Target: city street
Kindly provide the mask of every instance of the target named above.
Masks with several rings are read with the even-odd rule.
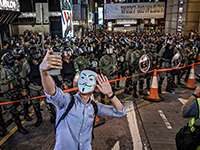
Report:
[[[200,149],[200,55],[200,0],[0,0],[0,150],[126,150],[195,150]]]
[[[187,123],[187,120],[183,119],[181,113],[181,106],[183,105],[183,101],[180,101],[179,98],[188,98],[193,91],[185,89],[181,88],[178,88],[175,94],[166,93],[162,95],[162,102],[151,102],[141,99],[134,99],[129,95],[120,94],[119,96],[124,102],[128,109],[128,116],[120,119],[116,118],[106,118],[106,123],[99,127],[95,128],[94,132],[94,136],[93,145],[94,150],[135,150],[139,150],[144,148],[146,150],[150,149],[157,150],[176,150],[175,143],[175,136],[179,129]],[[31,133],[24,136],[17,132],[5,142],[2,146],[2,150],[34,150],[36,149],[49,150],[53,149],[55,140],[54,139],[54,129],[52,124],[50,123],[47,111],[45,108],[42,113],[45,117],[43,124],[40,127],[36,128],[33,126],[33,122],[30,123],[26,122],[25,125]]]

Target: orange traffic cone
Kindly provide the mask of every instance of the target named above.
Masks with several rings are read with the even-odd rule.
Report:
[[[144,98],[144,99],[149,100],[155,102],[157,102],[161,100],[158,93],[158,84],[157,75],[157,71],[158,70],[154,69],[152,83],[151,87],[149,92],[150,92],[149,96],[145,97]]]
[[[196,88],[195,82],[196,84],[195,75],[195,65],[193,62],[192,66],[189,77],[186,84],[186,87],[193,90],[194,89]]]
[[[197,61],[200,61],[200,56],[199,54],[196,58]]]

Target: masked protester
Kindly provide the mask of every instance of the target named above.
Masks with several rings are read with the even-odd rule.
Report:
[[[126,114],[124,107],[119,100],[114,94],[106,76],[96,74],[96,73],[90,70],[85,70],[81,71],[80,76],[78,82],[78,87],[79,91],[76,95],[71,95],[68,93],[63,94],[60,88],[56,87],[55,83],[53,79],[48,72],[49,69],[62,69],[62,60],[61,56],[53,55],[51,50],[49,50],[40,66],[40,70],[43,87],[45,91],[47,97],[47,101],[55,105],[56,109],[57,116],[56,120],[56,142],[55,149],[58,150],[68,149],[91,150],[91,146],[92,134],[94,121],[96,114],[100,116],[110,116],[121,117]],[[93,93],[96,87],[104,94],[108,96],[113,105],[114,106],[109,106],[94,102]]]

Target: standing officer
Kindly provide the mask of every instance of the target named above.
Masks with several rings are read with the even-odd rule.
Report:
[[[29,107],[28,98],[29,100],[28,91],[28,83],[29,83],[28,79],[28,75],[30,71],[29,65],[27,59],[25,57],[25,52],[23,48],[17,48],[13,50],[13,53],[15,57],[18,70],[17,77],[17,79],[21,86],[20,87],[18,91],[20,93],[18,94],[20,99],[25,100],[25,101],[21,103],[23,103],[24,117],[27,121],[31,121],[32,120],[30,116],[29,115]]]
[[[63,61],[63,66],[61,72],[62,79],[63,81],[63,86],[66,88],[64,89],[68,88],[72,88],[73,86],[73,81],[76,71],[75,72],[74,62],[72,58],[72,50],[68,48],[65,48],[63,51],[62,59]]]
[[[1,74],[0,78],[1,84],[0,86],[2,94],[3,92],[3,96],[5,99],[16,100],[17,100],[18,96],[18,93],[17,88],[20,86],[17,80],[17,77],[15,67],[15,59],[12,53],[10,52],[6,52],[2,57],[3,68],[1,70]],[[8,105],[8,107],[7,108],[12,115],[12,117],[18,128],[18,131],[23,134],[27,134],[29,132],[22,126],[20,118],[20,114],[17,109],[17,108],[19,105],[19,103],[15,103],[15,104]]]
[[[173,41],[171,40],[169,40],[166,45],[166,46],[161,49],[159,53],[159,56],[161,60],[160,61],[160,68],[170,68],[171,66],[171,62],[174,55],[174,48]],[[173,77],[171,73],[167,73],[167,84],[166,91],[172,93],[174,89],[173,88]],[[162,84],[165,78],[164,74],[161,74],[160,77],[158,84],[158,90],[160,94],[162,90]]]
[[[29,87],[28,85],[30,92],[30,96],[32,97],[39,96],[43,94],[42,91],[43,91],[42,87],[40,74],[39,69],[39,65],[41,61],[41,53],[35,46],[33,49],[33,46],[30,50],[30,56],[29,65],[30,69],[29,76]],[[32,102],[34,110],[36,114],[37,120],[35,124],[36,127],[40,126],[42,122],[42,117],[40,105],[40,101],[36,100],[33,100]]]

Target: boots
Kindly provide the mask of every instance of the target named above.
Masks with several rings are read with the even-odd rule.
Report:
[[[132,90],[133,96],[134,98],[138,98],[139,96],[137,94],[137,82],[134,82],[133,85]]]
[[[135,90],[133,90],[133,96],[134,98],[138,98],[137,91]]]
[[[7,129],[1,126],[0,127],[0,137],[4,137],[7,133]]]
[[[140,96],[145,95],[144,91],[143,90],[139,90],[139,94]]]
[[[2,137],[6,135],[7,133],[6,125],[4,119],[3,120],[2,110],[0,106],[0,136]]]
[[[23,106],[24,112],[24,119],[27,121],[32,121],[32,119],[29,114],[29,110],[28,112],[29,105],[28,102],[24,102]]]
[[[19,117],[20,116],[15,116],[15,122],[18,128],[18,131],[23,134],[28,134],[29,132],[22,126],[21,121]]]
[[[43,118],[42,120],[42,116],[40,108],[40,103],[37,103],[33,105],[36,115],[37,119],[36,123],[35,124],[34,123],[35,127],[39,127],[41,125]]]

